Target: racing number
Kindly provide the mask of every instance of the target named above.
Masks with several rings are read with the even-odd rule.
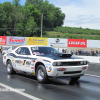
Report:
[[[24,60],[23,63],[24,66],[26,64],[26,60]]]

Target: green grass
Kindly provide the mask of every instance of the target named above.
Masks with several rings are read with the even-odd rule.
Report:
[[[46,35],[42,37],[53,38],[64,38],[77,39],[89,39],[96,40],[100,40],[100,35],[91,35],[87,34],[86,36],[86,34],[82,34],[70,33],[65,33],[53,31],[46,31],[47,35]]]

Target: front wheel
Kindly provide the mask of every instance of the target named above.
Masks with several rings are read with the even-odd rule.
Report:
[[[47,73],[45,67],[43,65],[39,65],[36,71],[36,75],[37,79],[40,83],[46,83],[47,81]]]
[[[72,77],[71,79],[74,81],[76,81],[81,77]]]
[[[7,73],[10,74],[15,74],[16,73],[13,68],[12,65],[11,61],[9,60],[7,63]]]

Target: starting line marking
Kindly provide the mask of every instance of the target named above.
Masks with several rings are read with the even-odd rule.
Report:
[[[95,77],[100,78],[100,76],[88,74],[84,74],[87,76]]]
[[[35,100],[43,100],[36,97],[23,92],[19,90],[20,91],[12,91],[14,92],[24,96],[30,99]],[[10,90],[14,90],[15,89],[11,87],[2,83],[0,83],[0,87],[1,86]]]

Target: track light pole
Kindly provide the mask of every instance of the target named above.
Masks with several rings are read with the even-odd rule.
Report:
[[[41,39],[42,37],[42,33],[43,21],[43,13],[41,16]]]

